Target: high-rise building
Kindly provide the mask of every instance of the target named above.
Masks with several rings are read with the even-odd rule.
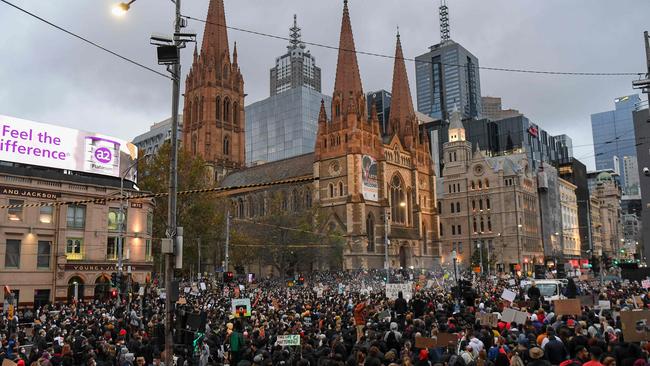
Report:
[[[392,97],[391,93],[383,89],[378,91],[367,93],[366,97],[368,106],[368,111],[370,111],[374,102],[374,104],[380,124],[382,134],[387,134],[387,128],[389,117],[391,101]]]
[[[636,144],[636,151],[638,170],[638,174],[640,178],[640,182],[641,204],[640,206],[641,212],[636,214],[641,218],[641,237],[643,240],[641,244],[643,249],[640,255],[641,259],[645,259],[650,258],[650,149],[650,127],[650,109],[646,108],[634,112],[633,117],[635,132]]]
[[[461,45],[450,40],[431,46],[429,52],[416,57],[416,83],[418,111],[439,119],[448,119],[449,113],[457,104],[460,109],[463,118],[480,118],[482,113],[480,90],[479,63],[478,59]]]
[[[580,238],[578,205],[576,193],[577,186],[563,179],[559,178],[560,202],[561,208],[562,230],[559,234],[562,245],[562,251],[564,256],[570,258],[579,258],[581,255],[581,242]]]
[[[287,53],[277,58],[275,66],[270,71],[270,95],[273,96],[300,86],[303,86],[321,93],[321,69],[316,66],[315,59],[306,48],[306,46],[301,40],[301,29],[297,24],[297,17],[295,14],[293,26],[290,30],[290,43],[287,47]]]
[[[636,154],[633,156],[624,156],[623,159],[623,171],[622,169],[623,180],[625,183],[623,194],[623,199],[627,199],[640,198],[641,193],[640,190],[640,179],[638,169],[638,164]]]
[[[633,113],[638,107],[641,100],[638,95],[630,95],[621,97],[615,99],[615,110],[592,114],[591,118],[592,132],[596,166],[596,170],[611,169],[620,174],[624,171],[623,164],[625,157],[632,157],[636,156],[636,150],[634,145],[635,137],[633,118]],[[621,187],[625,193],[627,190],[627,183],[623,174],[620,177]]]
[[[588,251],[594,247],[593,234],[591,242],[588,228],[589,224],[589,201],[590,197],[587,178],[587,172],[586,167],[583,163],[573,157],[570,161],[561,163],[558,168],[558,173],[561,178],[576,186],[575,193],[577,201],[578,213],[578,219],[579,237],[581,245],[581,257],[588,259],[594,255]]]
[[[300,39],[300,32],[294,15],[294,24],[291,30],[291,38],[287,53],[276,59],[276,65],[271,71],[271,94],[269,98],[256,102],[245,107],[246,123],[246,163],[250,166],[289,158],[314,151],[321,101],[328,107],[326,113],[331,116],[329,109],[332,98],[321,93],[320,69],[316,67],[315,60]]]
[[[509,109],[505,110],[502,107],[502,101],[500,97],[483,96],[482,98],[481,96],[482,114],[483,118],[494,120],[498,120],[506,118],[518,116],[523,114],[517,110],[513,109]]]
[[[326,113],[330,116],[331,97],[326,96],[315,90],[302,86],[298,86],[245,107],[246,117],[246,161],[248,166],[276,161],[314,151],[321,101],[325,102],[328,107]]]
[[[133,144],[137,146],[139,150],[143,152],[145,155],[152,154],[156,154],[157,152],[164,143],[171,140],[171,117],[162,121],[153,124],[148,131],[135,137],[133,140]],[[177,117],[179,122],[178,129],[178,140],[181,141],[182,133],[182,114]]]
[[[183,137],[183,148],[194,156],[198,156],[207,162],[214,180],[219,180],[227,173],[245,166],[244,87],[244,81],[238,65],[237,49],[235,45],[231,62],[223,0],[210,0],[200,53],[195,48],[192,66],[187,76],[185,86]]]

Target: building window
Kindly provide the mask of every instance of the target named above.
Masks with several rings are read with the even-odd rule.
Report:
[[[5,268],[19,268],[20,266],[21,240],[8,239],[6,240],[5,263]]]
[[[477,233],[477,221],[475,216],[473,219],[473,232],[476,233]]]
[[[488,231],[491,232],[492,230],[491,217],[488,217],[487,220]]]
[[[462,233],[461,229],[461,225],[458,225],[457,227],[457,231],[458,235],[461,235]]]
[[[22,221],[23,217],[23,207],[24,201],[22,200],[9,199],[9,205],[12,206],[16,205],[20,207],[12,207],[8,208],[8,219],[11,221]]]
[[[457,156],[456,152],[453,152],[453,160],[456,161],[457,161]]]
[[[215,103],[215,109],[216,119],[217,121],[221,120],[222,116],[222,111],[221,98],[219,97],[217,97]]]
[[[472,200],[472,210],[475,211],[476,209],[476,201],[474,200]]]
[[[341,115],[340,101],[339,103],[338,100],[335,104],[335,113],[336,117],[340,117]]]
[[[148,214],[147,212],[147,229],[146,233],[149,235],[153,235],[153,220],[154,218],[153,213],[149,212]]]
[[[463,246],[462,242],[458,242],[457,245],[458,253],[461,254],[463,253]]]
[[[485,187],[486,189],[489,188],[489,181],[486,177],[485,182]]]
[[[41,206],[39,210],[39,221],[40,223],[49,224],[52,222],[53,214],[53,206],[45,205],[47,206]]]
[[[281,208],[286,211],[288,208],[288,200],[287,196],[285,192],[282,192],[281,195]]]
[[[86,206],[80,205],[70,205],[67,209],[67,228],[72,229],[83,229],[85,226],[85,220]]]
[[[227,156],[230,155],[230,140],[228,135],[225,135],[223,141],[223,154]]]
[[[312,200],[311,191],[310,189],[306,189],[305,194],[305,205],[307,208],[311,208],[312,206]]]
[[[486,198],[486,209],[489,210],[491,209],[490,200],[489,198]]]
[[[68,238],[66,242],[66,256],[67,260],[83,260],[83,238]]]
[[[298,211],[301,209],[300,200],[300,195],[299,193],[295,188],[292,192],[292,208],[294,211]]]
[[[225,100],[224,98],[223,109],[223,121],[226,122],[231,122],[230,117],[230,101],[227,97]]]
[[[455,206],[453,202],[451,203],[450,204],[450,212],[453,213],[455,212]]]
[[[366,222],[366,230],[367,234],[368,246],[367,248],[368,252],[374,252],[375,248],[374,219],[372,215],[368,215]]]
[[[237,203],[237,217],[241,219],[245,218],[245,209],[244,202],[242,198],[238,198]]]
[[[50,268],[51,245],[51,241],[38,241],[37,264],[37,268],[43,268],[47,269]]]
[[[390,200],[391,208],[391,215],[394,221],[395,222],[403,224],[406,222],[406,213],[408,208],[408,204],[404,190],[402,182],[399,176],[395,175],[391,182],[391,202]]]
[[[444,235],[443,224],[441,223],[439,223],[439,233],[440,237],[443,237]]]
[[[120,240],[116,237],[108,237],[107,242],[107,249],[106,256],[107,260],[117,260],[118,258],[118,240]],[[121,249],[122,255],[124,252],[124,246],[122,246],[122,251]]]
[[[148,262],[153,262],[152,249],[152,243],[151,239],[147,239],[146,241],[145,239],[145,261]]]
[[[437,203],[437,206],[439,210],[438,214],[442,214],[443,213],[443,209],[439,200]]]
[[[477,202],[479,202],[479,210],[481,210],[482,212],[483,208],[483,200],[481,199]]]
[[[328,186],[329,190],[329,197],[332,198],[334,197],[334,186],[331,182]]]
[[[428,243],[427,239],[427,235],[426,226],[424,222],[423,221],[422,227],[423,245],[422,247],[423,251],[422,255],[427,255],[428,253],[427,243]]]
[[[238,125],[239,121],[239,110],[238,103],[234,103],[233,106],[233,123],[234,125]]]
[[[473,181],[471,181],[471,189],[474,190],[475,188],[475,182]]]
[[[452,237],[454,235],[456,235],[456,227],[457,226],[453,225],[451,227],[451,233]]]
[[[120,231],[125,221],[125,217],[124,212],[120,212],[120,208],[110,207],[108,215],[108,231]]]
[[[480,231],[482,234],[485,230],[484,225],[484,220],[482,216],[480,219]]]
[[[482,186],[482,182],[479,178],[478,183],[478,189],[482,189],[483,188]]]
[[[456,202],[456,212],[459,213],[460,211],[460,203],[458,202]]]
[[[338,185],[338,191],[340,192],[338,192],[340,196],[343,196],[344,194],[344,187],[342,182],[339,182]]]

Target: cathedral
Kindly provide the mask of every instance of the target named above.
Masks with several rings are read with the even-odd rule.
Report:
[[[216,183],[222,186],[249,184],[296,178],[314,178],[313,182],[283,188],[293,196],[287,210],[299,210],[305,207],[319,207],[326,219],[323,230],[334,230],[343,234],[345,241],[340,269],[399,267],[430,268],[440,259],[439,226],[435,195],[435,179],[427,136],[420,129],[413,105],[400,38],[397,33],[392,82],[392,101],[390,117],[386,134],[382,134],[376,109],[368,110],[358,65],[348,3],[344,0],[337,67],[330,117],[323,101],[321,106],[314,152],[282,160],[246,168],[244,153],[244,82],[237,63],[236,48],[231,62],[226,28],[210,24],[226,24],[223,0],[211,0],[208,12],[208,19],[200,54],[195,53],[193,65],[186,82],[185,102],[184,149],[205,159],[213,170]],[[252,218],[263,214],[264,200],[268,199],[268,191],[260,190],[231,197],[234,215],[241,218]]]

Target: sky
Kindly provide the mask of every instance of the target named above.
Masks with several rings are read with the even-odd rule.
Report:
[[[0,2],[0,23],[5,36],[0,37],[0,114],[108,134],[129,140],[171,114],[171,81],[90,46]],[[478,57],[480,66],[575,72],[642,72],[646,70],[642,31],[649,30],[650,1],[644,0],[613,1],[609,0],[448,0],[452,38]],[[503,97],[504,108],[516,108],[551,134],[567,134],[573,138],[574,155],[594,169],[590,114],[613,109],[615,97],[636,93],[631,86],[634,76],[556,76],[510,73],[481,70],[481,95]],[[172,34],[174,5],[170,0],[138,0],[124,17],[116,18],[110,11],[116,0],[7,0],[52,22],[132,59],[164,73],[164,67],[156,64],[155,48],[148,43],[151,33]],[[399,25],[405,58],[411,58],[427,52],[428,47],[439,42],[438,0],[350,0],[349,5],[357,50],[394,55],[396,29]],[[225,0],[228,25],[288,37],[293,15],[297,14],[304,41],[338,46],[342,5],[341,0]],[[286,51],[287,42],[229,29],[229,41],[238,43],[239,61],[245,83],[246,105],[269,97],[269,71],[275,59]],[[360,72],[365,92],[391,88],[393,59],[359,55]],[[308,46],[322,72],[323,93],[332,94],[337,54],[334,50]],[[203,19],[207,13],[208,0],[183,0],[182,14]],[[193,45],[182,51],[183,75],[187,73],[191,64]],[[416,105],[414,63],[407,63],[411,90]],[[190,20],[186,31],[195,31],[201,41],[204,24]]]

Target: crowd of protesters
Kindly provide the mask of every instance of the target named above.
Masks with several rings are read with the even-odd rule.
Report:
[[[650,343],[624,341],[620,312],[649,306],[650,300],[640,284],[627,282],[569,281],[562,291],[568,298],[592,298],[584,304],[581,314],[573,316],[555,316],[553,303],[544,298],[534,285],[525,290],[511,276],[469,277],[459,287],[449,274],[413,271],[392,274],[389,282],[412,283],[409,290],[388,298],[385,289],[385,273],[379,271],[315,272],[292,286],[284,280],[266,279],[251,283],[244,279],[225,284],[219,281],[182,282],[174,320],[174,357],[176,365],[288,365],[356,365],[525,366],[644,366],[649,362]],[[148,285],[144,297],[118,303],[117,299],[46,305],[38,309],[22,309],[9,319],[6,310],[0,321],[0,363],[8,359],[19,365],[119,365],[160,365],[164,355],[164,297],[154,284]],[[527,312],[526,322],[502,322],[501,313],[506,306]],[[231,311],[231,298],[250,299],[250,315]],[[496,313],[499,320],[496,324],[480,325],[480,313]],[[500,294],[507,288],[519,294],[513,304],[503,300]],[[277,337],[287,335],[299,336],[299,345],[284,345]],[[600,301],[609,301],[608,309],[596,309]],[[425,346],[415,340],[435,341]],[[445,344],[436,343],[436,339],[446,339]]]

